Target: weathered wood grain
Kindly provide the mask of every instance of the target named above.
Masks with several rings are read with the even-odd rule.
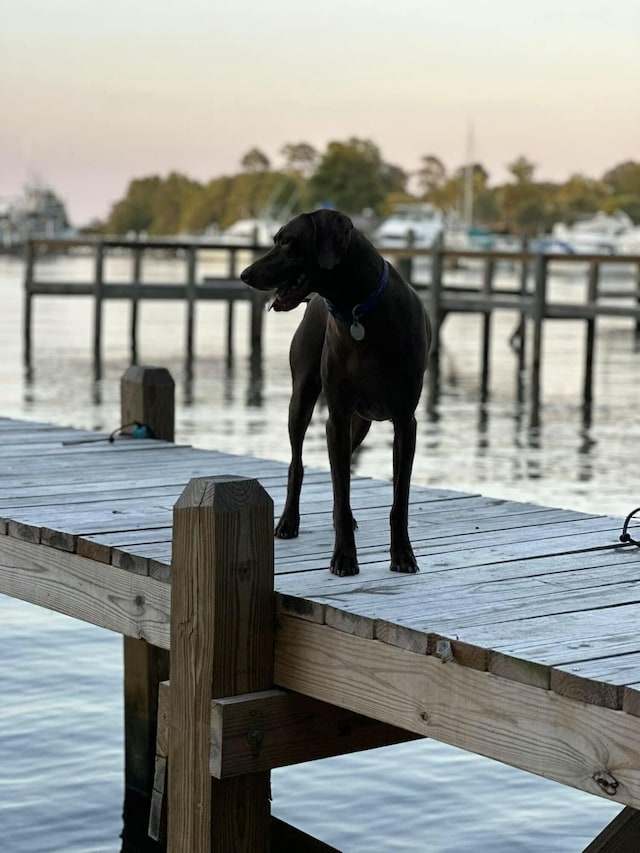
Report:
[[[209,765],[210,737],[210,702],[214,698],[269,689],[272,685],[273,503],[256,480],[193,479],[175,506],[172,581],[171,699],[170,704],[168,841],[170,852],[188,850],[192,853],[209,853],[214,843],[218,851],[257,853],[268,850],[269,798],[269,772],[264,772],[211,781]]]
[[[156,580],[124,572],[108,565],[97,563],[77,555],[60,552],[55,549],[2,536],[0,540],[0,592],[129,636],[144,639],[156,646],[169,648],[170,587]]]
[[[433,656],[416,654],[385,644],[368,640],[293,617],[282,616],[276,634],[275,681],[279,685],[407,729],[526,770],[576,788],[634,807],[640,806],[640,718],[607,708],[591,706],[546,690],[452,663],[444,664]]]

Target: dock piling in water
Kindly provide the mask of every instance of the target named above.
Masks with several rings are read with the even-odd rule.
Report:
[[[154,783],[158,698],[159,683],[169,678],[169,651],[154,646],[142,639],[123,636],[124,688],[125,800],[124,804],[125,824],[125,840],[145,838],[148,828],[148,819]],[[166,441],[174,442],[174,382],[167,368],[132,366],[122,375],[120,388],[121,402],[121,422],[126,431],[132,432],[131,424],[137,423],[145,426],[152,437]]]

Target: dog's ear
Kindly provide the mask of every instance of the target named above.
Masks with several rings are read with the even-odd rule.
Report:
[[[314,243],[317,260],[321,269],[332,269],[342,260],[348,248],[354,226],[351,220],[343,213],[331,210],[320,209],[310,214],[314,230]]]

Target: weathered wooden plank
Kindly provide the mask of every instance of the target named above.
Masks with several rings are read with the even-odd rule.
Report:
[[[171,541],[172,527],[160,527],[162,528],[146,529],[139,531],[120,531],[113,533],[103,533],[78,537],[76,545],[76,552],[81,555],[102,562],[111,563],[112,550],[117,547],[121,547],[128,552],[136,546],[143,544],[169,543]]]
[[[613,523],[609,518],[603,523],[602,518],[563,510],[542,510],[533,512],[484,517],[479,514],[469,520],[461,519],[449,512],[442,516],[411,505],[409,523],[414,550],[426,546],[434,546],[440,542],[450,549],[457,550],[468,549],[506,542],[522,542],[559,536],[575,530],[578,536],[584,528],[610,529]],[[389,538],[388,523],[380,524],[380,518],[359,522],[356,539],[359,544],[359,557],[366,562],[367,556],[384,546],[388,547]],[[331,526],[328,513],[326,526],[301,526],[300,536],[288,545],[286,559],[290,561],[318,553],[318,537],[331,538]],[[615,529],[619,530],[619,524],[615,520]],[[332,507],[329,500],[327,507]]]
[[[623,708],[624,685],[640,681],[640,651],[593,660],[573,662],[565,665],[554,665],[551,671],[551,689],[560,694],[592,704],[596,704],[611,708]],[[640,637],[635,647],[640,650]]]
[[[44,470],[40,480],[24,484],[22,477],[9,486],[0,487],[0,508],[46,506],[54,504],[94,502],[99,498],[104,501],[115,501],[125,497],[166,495],[170,497],[180,493],[192,475],[190,471],[199,471],[203,466],[199,464],[187,470],[187,474],[168,466],[164,477],[157,477],[157,469],[146,466],[133,480],[124,478],[126,467],[120,470],[120,479],[97,481],[93,477],[90,482],[87,476],[77,483],[57,482]],[[286,488],[286,470],[284,466],[258,473],[258,480],[267,488]],[[312,482],[330,485],[330,475],[323,471],[312,471],[305,476]],[[206,465],[207,469],[236,467],[224,459],[219,466],[214,452]]]
[[[402,579],[402,584],[423,583],[426,575],[434,582],[445,582],[450,585],[508,581],[520,578],[533,577],[541,580],[550,575],[557,576],[577,570],[596,569],[608,569],[613,579],[628,566],[631,572],[640,570],[640,554],[629,548],[610,549],[552,555],[533,559],[519,558],[502,562],[498,565],[490,563],[473,564],[473,552],[460,552],[458,561],[451,560],[446,566],[430,566],[420,574]],[[388,566],[377,567],[373,564],[367,564],[366,570],[359,575],[341,578],[326,575],[322,569],[312,571],[287,574],[281,573],[277,586],[291,595],[313,598],[328,593],[346,593],[356,590],[360,593],[375,592],[380,583],[385,584],[393,579],[388,570]],[[285,541],[282,548],[287,548]]]
[[[537,538],[532,529],[527,529],[518,537],[518,541],[510,541],[507,535],[490,534],[481,538],[448,542],[446,538],[432,543],[427,540],[413,538],[414,551],[422,571],[427,572],[445,569],[460,564],[464,558],[469,569],[475,566],[495,564],[520,559],[537,559],[547,556],[576,555],[595,550],[607,551],[628,548],[619,542],[619,521],[610,520],[596,525],[602,529],[586,531],[577,527],[574,535],[565,531],[565,535],[550,535],[545,538]],[[322,569],[325,565],[324,554],[300,557],[281,556],[276,567],[279,574],[292,569],[308,571],[314,569]],[[358,550],[360,568],[368,571],[383,566],[376,551],[369,553],[365,543]]]
[[[416,654],[382,643],[378,643],[293,617],[281,616],[276,634],[275,681],[279,685],[404,728],[603,797],[610,800],[634,806],[640,805],[640,718],[607,708],[591,706],[537,687],[513,682],[495,675],[450,663],[444,664],[433,656]]]
[[[152,644],[164,648],[169,646],[170,587],[154,579],[127,573],[110,566],[44,546],[16,540],[4,535],[0,540],[0,592],[129,636],[145,639]]]
[[[271,769],[297,763],[384,746],[416,739],[417,735],[302,695],[272,688],[263,692],[216,699],[211,702],[211,739],[210,772],[216,778]],[[159,695],[157,753],[162,757],[168,755],[170,684],[163,681]]]
[[[73,428],[62,428],[52,427],[48,429],[26,430],[22,431],[14,430],[6,432],[0,431],[1,438],[0,445],[0,458],[31,453],[36,450],[39,454],[44,447],[56,447],[60,449],[63,442],[70,440],[94,440],[98,438],[102,440],[108,440],[108,434],[102,432],[85,430]]]

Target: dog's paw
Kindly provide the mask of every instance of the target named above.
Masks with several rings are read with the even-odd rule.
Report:
[[[414,556],[413,552],[410,550],[391,555],[390,570],[395,572],[411,574],[419,572],[419,567]]]
[[[355,556],[334,554],[331,562],[330,569],[332,574],[342,577],[351,576],[359,574],[359,568],[357,560]]]
[[[288,539],[297,538],[299,531],[299,519],[288,519],[284,517],[281,517],[274,530],[274,536],[283,539]]]

